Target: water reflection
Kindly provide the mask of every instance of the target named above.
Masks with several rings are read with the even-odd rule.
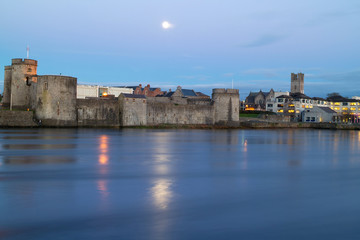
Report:
[[[109,207],[108,202],[109,195],[110,193],[108,189],[108,182],[106,179],[109,169],[108,170],[109,158],[109,136],[107,135],[101,135],[98,139],[98,151],[99,153],[98,157],[99,171],[101,175],[105,177],[105,179],[102,178],[96,181],[97,189],[100,193],[101,203],[100,207],[103,209],[107,209]]]
[[[108,165],[109,161],[109,157],[108,153],[109,149],[108,140],[109,142],[109,137],[106,135],[101,135],[99,138],[99,154],[98,161],[100,165]]]
[[[3,159],[4,164],[58,164],[71,163],[76,161],[74,157],[68,156],[56,156],[51,155],[47,156],[4,156]]]
[[[159,177],[152,182],[153,187],[149,190],[152,197],[154,204],[158,209],[163,210],[167,209],[173,195],[171,187],[172,187],[172,182],[168,177],[171,173],[170,167],[172,164],[169,157],[174,150],[173,148],[177,145],[171,140],[175,133],[171,132],[158,132],[153,134],[155,135],[154,142],[154,149],[152,159],[154,160],[153,171]]]
[[[33,136],[6,136],[2,137],[2,139],[9,140],[31,140],[54,139],[58,139],[56,140],[63,139],[76,139],[76,137],[74,136],[68,136],[50,135],[35,135]]]
[[[163,210],[167,209],[173,195],[171,188],[172,184],[172,183],[169,179],[163,178],[162,179],[158,179],[154,181],[154,185],[151,189],[151,191],[153,198],[155,206],[159,209]]]
[[[13,150],[27,150],[44,149],[72,149],[76,147],[76,145],[74,144],[5,144],[1,147],[4,149]]]

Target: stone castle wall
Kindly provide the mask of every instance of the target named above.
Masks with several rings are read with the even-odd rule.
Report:
[[[35,127],[39,126],[33,121],[33,115],[34,115],[32,111],[15,111],[4,110],[0,111],[0,127]]]
[[[119,117],[119,107],[118,100],[112,99],[91,98],[93,99],[77,99],[76,107],[77,109],[77,125],[81,127],[116,127],[120,126]]]
[[[207,124],[209,125],[214,124],[214,108],[212,102],[203,100],[197,101],[193,99],[182,98],[183,103],[179,103],[179,99],[172,100],[167,98],[163,99],[154,97],[156,98],[148,98],[147,108],[146,115],[147,121],[147,125],[174,124]]]

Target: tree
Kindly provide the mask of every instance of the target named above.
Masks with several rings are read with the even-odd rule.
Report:
[[[343,97],[337,92],[331,92],[333,93],[328,93],[327,96],[327,98],[336,97]]]

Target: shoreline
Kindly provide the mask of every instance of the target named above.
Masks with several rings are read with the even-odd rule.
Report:
[[[0,125],[0,129],[25,128],[56,128],[63,129],[67,128],[86,129],[194,129],[215,130],[248,129],[290,129],[313,129],[336,130],[360,130],[360,124],[350,124],[328,123],[306,123],[298,122],[300,123],[268,122],[256,122],[249,121],[245,122],[232,123],[231,125],[194,125],[190,124],[186,125],[168,124],[155,125],[137,126],[75,126],[54,126],[18,125]]]

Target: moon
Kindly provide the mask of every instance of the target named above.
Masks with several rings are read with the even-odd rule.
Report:
[[[163,21],[162,24],[162,28],[164,29],[168,29],[172,27],[172,25],[167,21]]]

